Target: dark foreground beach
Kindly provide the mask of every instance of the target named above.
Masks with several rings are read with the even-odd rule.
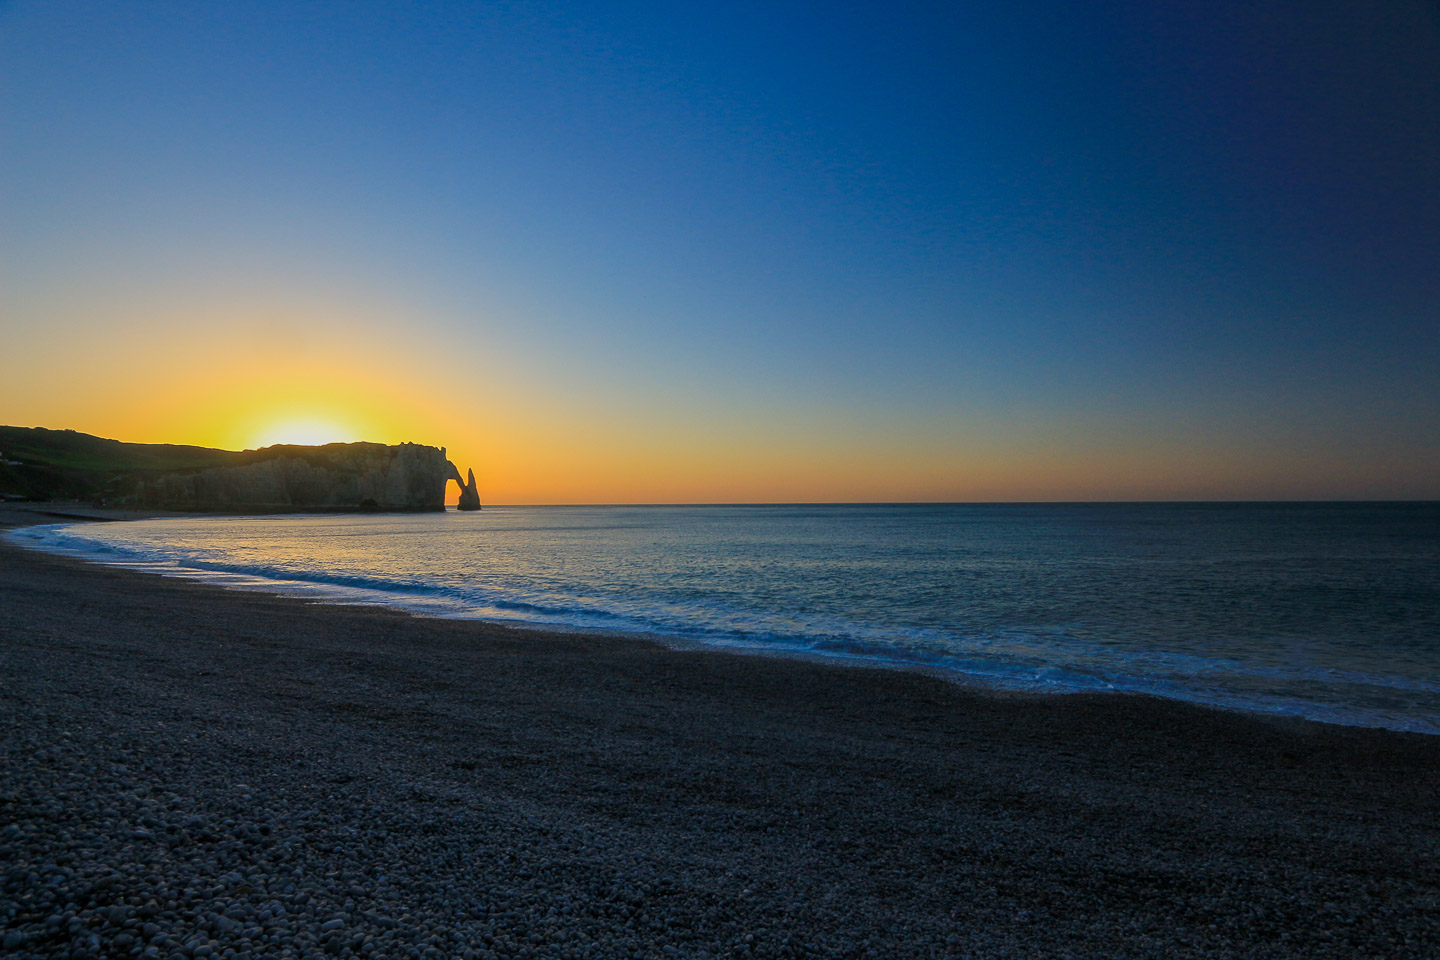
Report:
[[[1436,957],[1440,944],[1440,738],[1253,718],[1138,697],[1031,697],[970,691],[924,676],[710,652],[678,652],[640,641],[515,631],[473,622],[429,620],[372,608],[325,606],[83,564],[0,544],[0,849],[2,950],[9,956],[284,957]]]

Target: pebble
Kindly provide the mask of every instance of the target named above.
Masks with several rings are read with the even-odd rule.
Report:
[[[1300,802],[1279,791],[1240,796],[1215,813],[1202,805],[1226,783],[1159,796],[1152,756],[1129,764],[1126,739],[1104,740],[1079,762],[1070,754],[1006,757],[980,733],[924,714],[929,687],[892,681],[919,699],[918,716],[891,719],[848,673],[825,681],[851,693],[804,706],[804,669],[777,665],[745,694],[746,673],[707,688],[705,660],[690,674],[659,656],[612,657],[604,668],[563,667],[558,639],[508,640],[484,658],[460,627],[211,595],[182,584],[147,593],[97,586],[95,630],[60,643],[38,617],[14,613],[25,596],[0,564],[0,812],[0,926],[6,958],[106,958],[532,958],[538,960],[1023,957],[1430,958],[1440,935],[1433,827],[1376,788],[1360,811],[1327,810],[1305,781],[1286,781]],[[688,714],[674,698],[685,697],[712,697],[702,714]],[[198,598],[179,621],[159,614],[190,597]],[[70,568],[50,591],[86,582]],[[1414,796],[1434,796],[1417,770]]]

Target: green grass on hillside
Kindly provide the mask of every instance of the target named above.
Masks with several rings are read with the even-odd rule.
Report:
[[[240,453],[188,445],[127,443],[67,430],[0,426],[0,460],[8,461],[0,465],[0,497],[43,500],[60,499],[101,500],[129,494],[141,478],[173,471],[198,470],[242,462],[244,455]]]
[[[61,470],[102,473],[140,471],[162,471],[199,469],[236,463],[242,455],[236,452],[187,445],[127,443],[72,431],[2,426],[0,430],[0,450],[4,459]]]
[[[317,446],[277,445],[256,450],[232,451],[186,445],[129,443],[67,430],[0,426],[0,495],[0,498],[41,500],[67,499],[116,501],[128,498],[145,482],[163,474],[194,472],[216,467],[239,466],[280,458],[298,459],[329,470],[355,462],[356,457],[379,455],[390,448],[378,443],[335,443]]]

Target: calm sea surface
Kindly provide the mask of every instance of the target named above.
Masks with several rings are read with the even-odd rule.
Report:
[[[338,601],[383,604],[434,615],[660,635],[703,644],[930,668],[987,684],[1048,691],[1117,690],[1350,723],[1440,734],[1440,504],[739,506],[719,507],[489,507],[476,514],[212,518],[23,528],[9,535],[31,545],[208,581]]]

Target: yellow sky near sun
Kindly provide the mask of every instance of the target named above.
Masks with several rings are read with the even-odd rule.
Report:
[[[168,442],[241,449],[276,443],[363,439],[391,443],[408,440],[443,445],[445,399],[412,358],[363,326],[344,323],[339,315],[329,317],[260,315],[244,308],[195,308],[181,304],[140,314],[112,308],[105,324],[92,324],[82,350],[37,328],[16,339],[14,356],[26,358],[24,363],[9,363],[0,384],[1,421],[20,425],[68,427],[99,435],[138,442]],[[61,315],[52,327],[80,326]]]

